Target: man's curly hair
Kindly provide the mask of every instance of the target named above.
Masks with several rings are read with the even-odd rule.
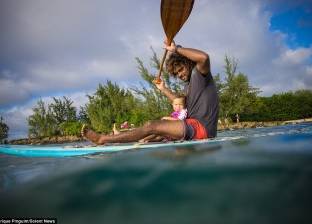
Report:
[[[166,61],[166,69],[168,73],[174,75],[172,76],[176,76],[177,75],[174,70],[175,66],[182,65],[183,65],[187,66],[190,70],[191,71],[194,67],[196,63],[185,57],[181,55],[174,53],[172,53]]]

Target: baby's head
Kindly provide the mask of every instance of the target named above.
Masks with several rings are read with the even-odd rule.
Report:
[[[180,111],[185,108],[185,98],[183,97],[177,97],[179,98],[175,98],[172,103],[172,104],[174,111]]]

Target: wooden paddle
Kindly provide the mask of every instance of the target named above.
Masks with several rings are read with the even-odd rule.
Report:
[[[160,9],[161,13],[161,19],[165,34],[166,34],[167,40],[167,44],[170,45],[174,38],[188,18],[192,10],[194,2],[194,0],[161,0],[161,5]],[[154,82],[159,84],[161,81],[160,79],[163,67],[164,62],[167,54],[167,49],[166,49],[162,58],[158,75],[155,80]]]

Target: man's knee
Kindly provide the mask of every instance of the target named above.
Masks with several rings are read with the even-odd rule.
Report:
[[[153,133],[156,129],[156,126],[157,122],[155,121],[147,121],[143,126],[149,133]]]

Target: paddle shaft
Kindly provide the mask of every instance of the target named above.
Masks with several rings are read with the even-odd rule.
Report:
[[[165,49],[161,62],[158,75],[156,79],[159,81],[161,76],[164,63],[165,60],[167,55],[168,50],[166,49]]]

